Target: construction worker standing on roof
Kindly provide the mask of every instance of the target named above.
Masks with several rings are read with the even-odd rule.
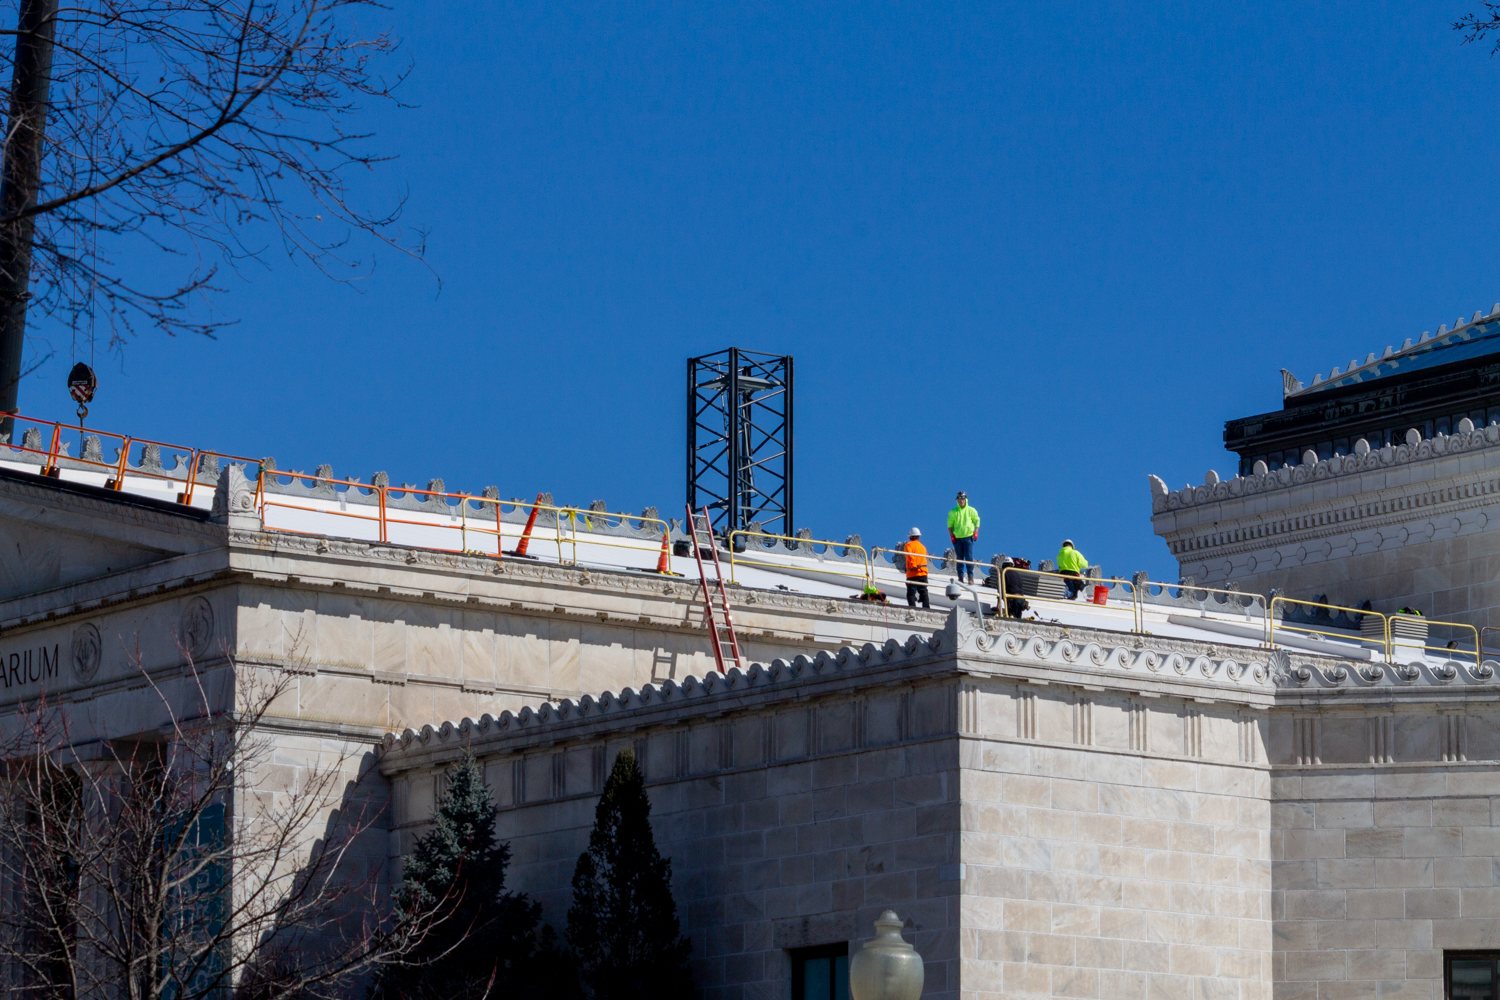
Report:
[[[897,551],[903,553],[905,566],[905,574],[907,582],[906,597],[909,607],[915,607],[918,597],[925,609],[931,609],[928,590],[928,568],[927,551],[920,540],[921,533],[919,528],[913,527],[910,531],[908,541],[899,546]]]
[[[1071,578],[1064,581],[1068,591],[1068,599],[1073,600],[1084,587],[1082,573],[1088,569],[1089,565],[1087,558],[1075,548],[1072,539],[1065,539],[1056,557],[1058,573]]]
[[[968,505],[967,494],[961,490],[956,496],[956,505],[948,514],[947,527],[959,561],[957,579],[963,580],[967,571],[967,582],[972,584],[974,569],[972,563],[974,556],[973,544],[977,541],[980,517],[975,509]]]

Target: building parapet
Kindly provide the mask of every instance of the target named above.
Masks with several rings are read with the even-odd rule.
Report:
[[[1500,422],[1478,429],[1467,418],[1460,421],[1457,432],[1424,440],[1416,430],[1409,431],[1406,444],[1372,449],[1364,438],[1357,441],[1353,454],[1321,460],[1311,450],[1304,454],[1302,465],[1285,466],[1273,472],[1266,469],[1265,463],[1257,462],[1251,475],[1222,480],[1215,471],[1209,470],[1201,487],[1188,485],[1179,490],[1170,490],[1161,478],[1153,474],[1148,476],[1153,513],[1157,514],[1291,488],[1312,482],[1379,471],[1464,453],[1480,451],[1500,446]]]

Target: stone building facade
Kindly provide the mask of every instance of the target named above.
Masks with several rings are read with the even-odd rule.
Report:
[[[614,753],[629,745],[644,763],[660,849],[672,857],[686,933],[693,935],[695,976],[709,998],[785,997],[796,948],[864,939],[881,910],[897,909],[927,964],[926,997],[1270,998],[1272,975],[1271,791],[1264,737],[1276,687],[1265,663],[1209,655],[1203,648],[1042,627],[991,634],[957,610],[932,637],[782,660],[678,685],[668,684],[387,738],[379,770],[393,782],[398,854],[430,817],[438,775],[465,746],[475,750],[501,803],[500,833],[512,843],[514,886],[536,894],[550,916],[566,912],[572,869],[587,840],[597,794]]]
[[[515,849],[515,885],[538,895],[550,916],[566,912],[568,883],[611,755],[630,745],[644,762],[660,847],[673,858],[685,930],[695,938],[695,976],[708,997],[785,997],[796,948],[865,938],[875,914],[895,907],[928,963],[927,996],[1199,1000],[1236,997],[1445,997],[1444,954],[1500,947],[1500,691],[1493,664],[1377,664],[1274,652],[1223,651],[1191,644],[1009,623],[1001,633],[977,631],[958,612],[930,639],[846,649],[679,685],[665,685],[388,736],[379,767],[395,788],[393,857],[425,826],[440,771],[466,746],[481,756],[502,805],[500,829]]]
[[[246,789],[272,796],[329,753],[347,754],[349,785],[383,815],[383,835],[363,860],[394,881],[404,854],[429,822],[443,770],[465,746],[480,754],[515,858],[512,886],[537,895],[548,923],[564,921],[571,875],[613,755],[628,745],[643,759],[659,846],[669,855],[700,994],[713,1000],[787,1000],[801,948],[856,947],[881,909],[895,908],[927,962],[928,997],[1069,997],[1078,1000],[1447,999],[1444,964],[1458,952],[1500,950],[1500,665],[1483,658],[1389,655],[1349,640],[1267,646],[1246,612],[1199,604],[1052,608],[1059,621],[974,620],[966,610],[928,612],[770,587],[729,588],[746,666],[714,673],[697,581],[618,567],[512,559],[269,529],[234,465],[225,467],[212,510],[0,468],[0,588],[0,721],[42,694],[72,717],[80,743],[159,731],[167,710],[143,678],[170,692],[190,658],[199,670],[290,670],[297,683],[267,723],[279,747],[274,771],[248,777]],[[1352,604],[1376,581],[1388,602],[1428,599],[1456,615],[1488,613],[1488,511],[1500,488],[1500,427],[1460,427],[1453,434],[1176,491],[1154,487],[1152,519],[1191,576],[1322,592]]]
[[[1276,589],[1298,598],[1325,596],[1330,603],[1356,608],[1369,599],[1376,611],[1388,612],[1410,605],[1432,617],[1485,627],[1500,625],[1500,530],[1500,470],[1500,422],[1479,429],[1464,418],[1455,432],[1424,441],[1414,430],[1405,443],[1374,450],[1359,442],[1351,455],[1320,459],[1309,451],[1303,464],[1222,480],[1211,470],[1203,484],[1170,491],[1160,477],[1150,476],[1153,527],[1179,563],[1182,576],[1214,587],[1230,583],[1262,595]]]
[[[1238,454],[1238,474],[1227,480],[1210,470],[1202,485],[1173,490],[1154,474],[1149,479],[1154,530],[1167,544],[1184,578],[1218,586],[1233,582],[1242,589],[1358,607],[1368,600],[1381,613],[1412,606],[1427,616],[1481,627],[1500,626],[1500,535],[1491,529],[1500,508],[1500,305],[1404,342],[1304,384],[1283,369],[1282,409],[1226,422],[1225,446]]]

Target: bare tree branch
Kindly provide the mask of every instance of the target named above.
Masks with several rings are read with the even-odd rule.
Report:
[[[1500,3],[1484,2],[1484,13],[1470,13],[1452,23],[1453,29],[1464,33],[1464,44],[1486,41],[1492,34],[1496,36],[1496,41],[1491,50],[1491,56],[1500,52]]]
[[[397,42],[387,33],[364,31],[360,16],[383,9],[378,0],[100,0],[61,7],[53,24],[55,39],[39,198],[0,218],[0,235],[33,218],[29,312],[38,320],[73,328],[99,327],[110,347],[117,347],[145,328],[210,335],[230,321],[214,313],[215,294],[224,290],[219,269],[264,260],[271,246],[341,282],[358,281],[374,266],[366,250],[383,247],[420,259],[426,235],[401,223],[404,198],[396,194],[383,209],[364,209],[369,172],[390,158],[367,131],[348,127],[368,103],[400,104],[395,93],[410,67],[396,62]],[[0,53],[0,107],[10,99],[13,52]],[[16,125],[7,121],[6,148]]]
[[[379,965],[400,963],[454,912],[458,899],[441,900],[422,913],[393,918],[384,898],[378,865],[361,862],[361,846],[378,832],[352,751],[313,761],[272,790],[272,775],[288,770],[275,762],[268,721],[296,678],[288,672],[226,665],[203,673],[190,660],[186,674],[167,683],[142,668],[141,675],[167,715],[167,724],[127,739],[94,740],[74,735],[68,714],[42,701],[20,707],[0,763],[0,894],[0,972],[13,995],[78,999],[129,997],[133,1000],[206,1000],[232,990],[257,999],[336,996]]]

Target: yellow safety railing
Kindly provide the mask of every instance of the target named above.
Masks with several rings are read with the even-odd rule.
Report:
[[[1265,620],[1265,643],[1275,645],[1275,633],[1276,629],[1324,638],[1350,639],[1343,631],[1332,627],[1301,623],[1288,623],[1283,616],[1282,620],[1277,621],[1276,610],[1278,606],[1308,607],[1374,618],[1380,620],[1381,626],[1379,638],[1373,638],[1362,633],[1359,641],[1375,643],[1385,655],[1389,656],[1389,620],[1386,615],[1370,610],[1346,607],[1327,603],[1289,598],[1277,594],[1267,605]]]
[[[857,551],[861,558],[859,572],[832,568],[825,568],[829,562],[822,558],[823,553],[814,551],[821,565],[817,568],[816,573],[857,578],[867,585],[873,579],[869,553],[862,545],[757,532],[738,529],[730,532],[727,539],[731,572],[729,581],[736,584],[735,569],[737,565],[784,570],[801,568],[793,564],[755,560],[736,552],[735,537],[767,539],[809,546],[824,546],[825,552],[831,549],[842,549],[847,553]],[[753,551],[747,543],[746,553]]]
[[[577,553],[579,522],[583,523],[583,530],[593,532],[595,520],[606,525],[613,523],[638,522],[644,527],[649,524],[660,525],[662,538],[670,538],[670,527],[665,520],[645,516],[601,511],[572,507],[559,507],[531,504],[523,506],[534,507],[555,514],[560,536],[562,523],[565,518],[572,531],[566,539],[572,548],[573,564],[577,565]],[[583,544],[626,549],[650,554],[650,539],[642,538],[638,540],[640,544],[628,544],[622,541],[610,540],[612,536],[592,533]]]
[[[1195,606],[1201,611],[1212,611],[1238,614],[1244,617],[1264,621],[1267,597],[1256,592],[1214,587],[1187,582],[1172,583],[1144,580],[1140,586],[1140,597],[1143,607],[1186,610]],[[1261,606],[1251,615],[1251,610],[1258,602]],[[1177,591],[1177,596],[1173,597],[1170,591]]]
[[[1481,653],[1483,650],[1484,636],[1486,632],[1491,631],[1500,632],[1500,628],[1489,626],[1480,627],[1480,631]]]
[[[994,568],[993,564],[976,560],[966,560],[929,553],[915,555],[919,558],[925,558],[930,568],[935,564],[941,564],[940,572],[946,573],[953,572],[956,566],[969,566],[983,571],[986,579]],[[894,557],[904,557],[912,555],[899,547],[891,548],[876,545],[869,550],[872,577],[881,555],[888,555]],[[904,573],[904,569],[896,567],[893,557],[890,569]]]
[[[1456,639],[1442,646],[1430,643],[1432,625],[1455,630],[1461,634],[1466,633],[1472,634],[1474,645],[1472,653],[1476,666],[1484,659],[1480,629],[1475,626],[1459,622],[1432,620],[1424,616],[1405,614],[1398,612],[1385,616],[1386,641],[1388,657],[1393,659],[1397,645],[1422,650],[1424,654],[1430,650],[1440,655],[1455,658],[1455,654],[1470,652],[1458,646]],[[1403,621],[1420,623],[1427,626],[1425,639],[1419,643],[1408,637],[1399,637],[1395,634],[1399,623]]]

